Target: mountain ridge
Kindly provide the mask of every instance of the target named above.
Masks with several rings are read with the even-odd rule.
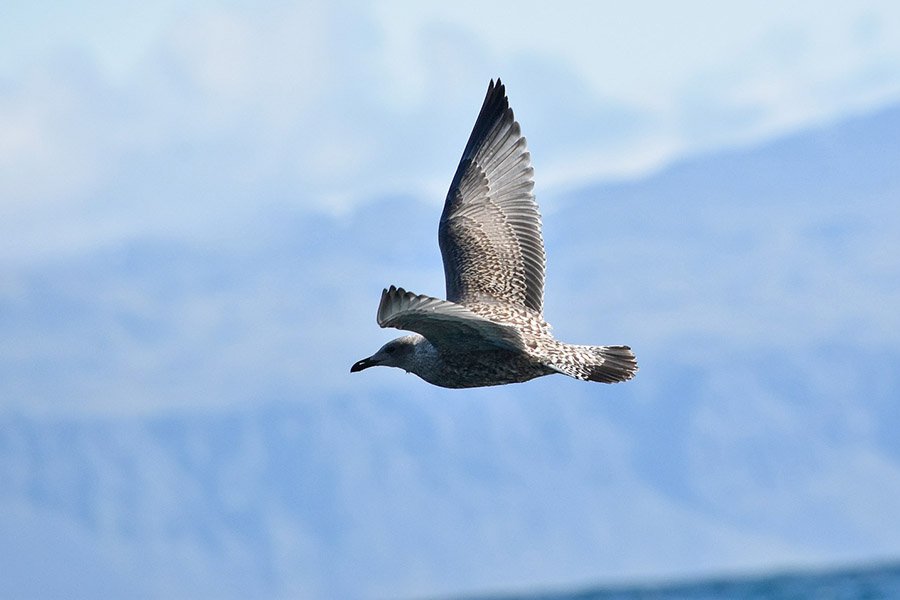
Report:
[[[643,369],[629,385],[598,386],[551,377],[520,385],[458,393],[432,388],[394,369],[350,376],[351,364],[389,335],[374,324],[378,292],[390,283],[441,296],[443,278],[436,241],[438,207],[397,196],[343,217],[309,217],[296,211],[259,215],[223,241],[202,243],[154,237],[12,271],[0,292],[0,507],[0,564],[19,565],[0,592],[13,596],[64,589],[73,597],[116,595],[361,597],[454,594],[464,590],[524,587],[862,560],[900,555],[900,446],[892,426],[898,418],[900,330],[899,174],[885,165],[900,164],[900,108],[751,149],[676,165],[644,181],[596,186],[539,201],[553,206],[544,228],[549,257],[546,315],[561,338],[582,343],[629,343]],[[82,565],[39,587],[53,563]],[[35,562],[15,560],[25,539]]]

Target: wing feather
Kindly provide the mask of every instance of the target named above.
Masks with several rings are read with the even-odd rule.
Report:
[[[503,348],[513,350],[522,350],[524,346],[520,334],[516,328],[491,321],[474,313],[462,305],[423,295],[417,295],[400,288],[392,286],[383,291],[377,314],[377,321],[380,327],[384,328],[388,327],[416,332],[423,336],[439,349],[451,347],[475,350]]]
[[[525,140],[509,106],[504,87],[498,78],[496,84],[491,81],[481,110],[464,151],[447,196],[439,227],[439,242],[443,258],[448,300],[458,303],[496,301],[527,307],[541,314],[542,309],[546,259],[541,229],[541,218],[533,193],[533,170]]]

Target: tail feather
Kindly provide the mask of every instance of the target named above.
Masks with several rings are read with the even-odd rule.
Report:
[[[628,346],[599,346],[591,348],[598,361],[588,367],[587,379],[591,381],[610,383],[628,381],[634,377],[638,369],[636,358],[634,354]]]
[[[624,382],[633,378],[638,370],[637,362],[634,354],[628,346],[592,346],[560,344],[560,352],[552,359],[552,367],[559,372],[578,379],[606,383]]]

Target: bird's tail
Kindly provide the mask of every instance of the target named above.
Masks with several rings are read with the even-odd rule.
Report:
[[[552,362],[555,369],[564,374],[583,380],[607,383],[613,383],[627,381],[633,378],[638,370],[637,362],[634,354],[628,346],[596,346],[561,344],[563,350]]]

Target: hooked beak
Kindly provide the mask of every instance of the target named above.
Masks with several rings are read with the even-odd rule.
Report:
[[[361,360],[353,364],[350,369],[350,372],[357,372],[376,365],[379,364],[370,357]]]

